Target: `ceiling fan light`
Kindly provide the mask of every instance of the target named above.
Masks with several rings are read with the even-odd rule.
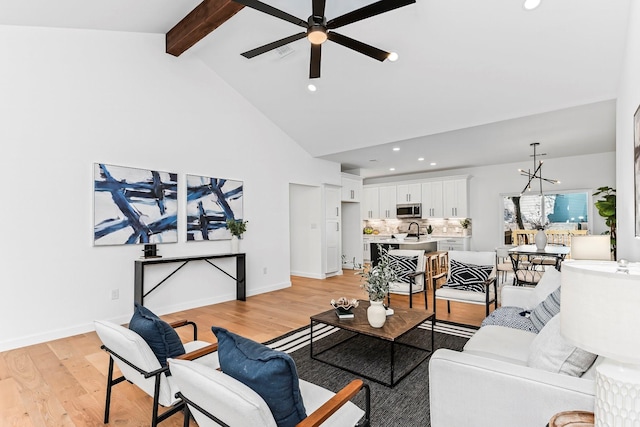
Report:
[[[310,43],[317,45],[324,43],[327,39],[327,31],[325,27],[319,26],[310,27],[307,33],[307,38]]]

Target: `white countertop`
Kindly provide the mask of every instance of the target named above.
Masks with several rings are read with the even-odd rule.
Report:
[[[403,240],[392,238],[376,238],[372,243],[384,243],[393,244],[414,245],[428,243],[437,243],[435,242],[446,240],[446,238],[430,237],[432,238],[421,237],[420,240],[412,239],[408,238]]]

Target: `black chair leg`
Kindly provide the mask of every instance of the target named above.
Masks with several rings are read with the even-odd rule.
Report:
[[[109,422],[110,408],[110,404],[112,387],[112,383],[114,363],[113,359],[110,355],[109,359],[108,376],[107,380],[106,395],[105,409],[104,418],[104,424],[108,424]]]

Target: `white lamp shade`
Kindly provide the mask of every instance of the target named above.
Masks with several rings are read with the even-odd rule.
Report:
[[[636,332],[640,324],[640,263],[629,263],[629,274],[617,272],[617,263],[612,261],[596,261],[568,260],[562,263],[561,288],[561,333],[565,339],[574,345],[587,351],[625,363],[640,364],[640,340]]]

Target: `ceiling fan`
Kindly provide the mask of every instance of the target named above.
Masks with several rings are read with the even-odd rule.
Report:
[[[322,43],[329,40],[378,60],[383,61],[389,57],[390,53],[335,32],[334,29],[417,2],[414,0],[381,0],[358,9],[329,20],[324,16],[326,0],[312,0],[312,15],[305,21],[257,0],[233,0],[236,2],[294,24],[303,27],[306,31],[287,37],[240,54],[249,59],[305,37],[311,42],[311,54],[309,79],[320,78],[321,47]]]

